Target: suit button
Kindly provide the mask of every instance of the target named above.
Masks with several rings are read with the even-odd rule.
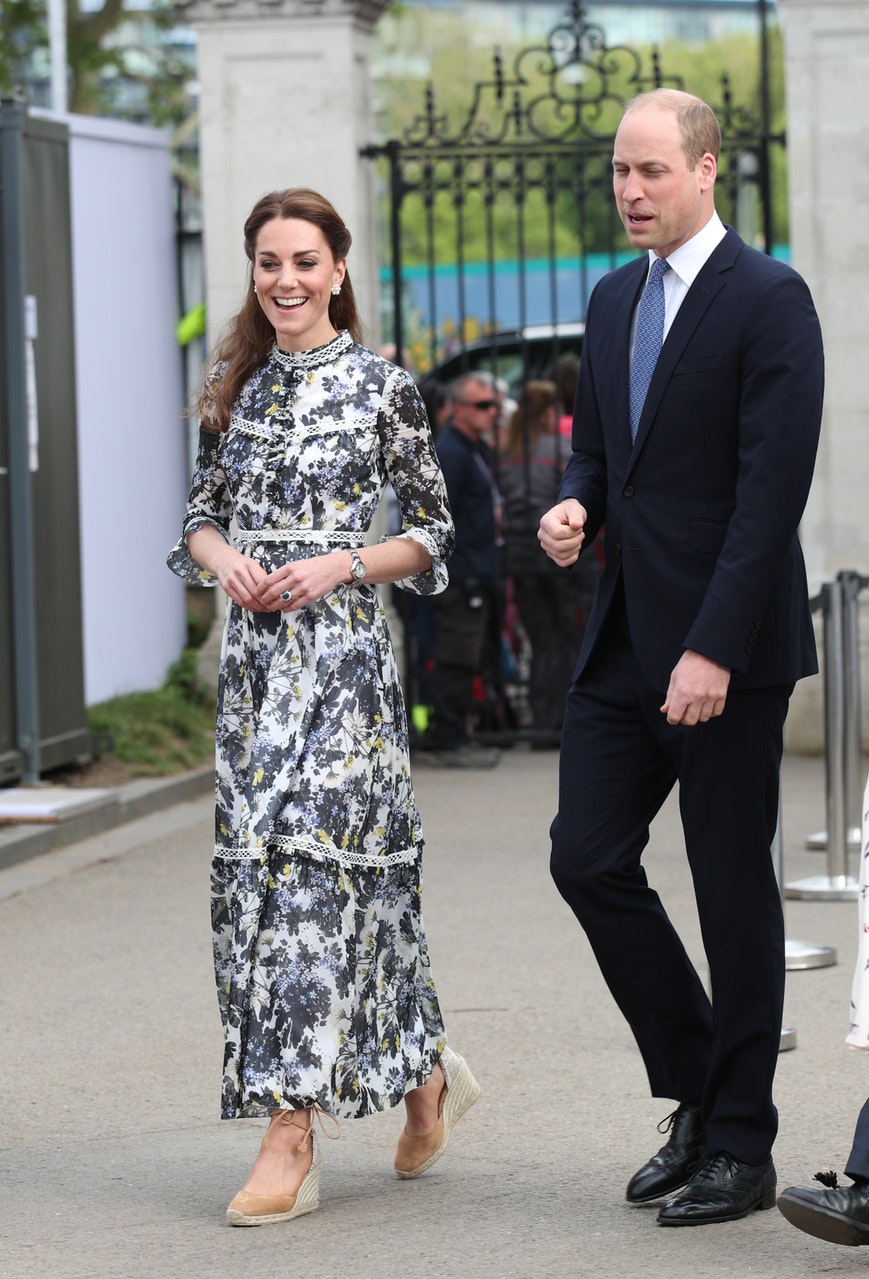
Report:
[[[627,498],[631,498],[634,494],[634,490],[633,486],[629,485],[623,489],[623,495]]]

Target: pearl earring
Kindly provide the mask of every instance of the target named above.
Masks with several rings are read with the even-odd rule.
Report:
[[[331,288],[331,292],[332,296],[338,296],[341,291],[341,285],[338,283],[334,283]]]
[[[255,283],[252,285],[253,293],[256,294],[257,292],[257,287]]]

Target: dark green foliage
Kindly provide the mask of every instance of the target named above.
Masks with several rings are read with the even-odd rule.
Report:
[[[110,735],[114,743],[114,753],[118,760],[131,765],[136,775],[159,776],[169,775],[205,764],[214,758],[215,695],[199,681],[196,671],[196,651],[186,648],[180,658],[170,667],[165,684],[160,689],[119,696],[89,709],[88,726],[93,733]]]

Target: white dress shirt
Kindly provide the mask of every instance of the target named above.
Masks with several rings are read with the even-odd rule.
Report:
[[[714,250],[726,234],[726,229],[717,212],[713,210],[712,217],[696,235],[671,253],[667,259],[671,269],[663,277],[665,304],[664,338],[665,340],[675,317],[691,285]],[[632,356],[635,335],[636,307],[631,326],[630,348]],[[648,271],[658,255],[653,250],[649,250]]]

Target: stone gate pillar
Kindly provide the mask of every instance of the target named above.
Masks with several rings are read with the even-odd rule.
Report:
[[[869,2],[865,0],[777,0],[784,40],[791,249],[793,265],[810,284],[824,331],[827,378],[824,423],[814,485],[800,531],[813,591],[845,568],[869,575],[869,391],[865,376],[869,363],[869,215],[869,143],[866,131],[867,83],[869,79]],[[869,720],[869,608],[863,591],[860,613],[864,738]]]
[[[244,219],[256,200],[271,189],[305,185],[320,191],[333,203],[354,236],[349,265],[361,314],[372,346],[380,339],[373,165],[359,157],[359,149],[371,142],[373,134],[370,65],[371,32],[391,0],[177,0],[198,34],[198,72],[200,84],[200,146],[208,328],[210,342],[240,303],[245,276],[241,233]]]
[[[824,330],[827,370],[825,422],[815,486],[803,526],[805,550],[814,587],[845,567],[869,573],[869,403],[865,375],[869,359],[869,301],[869,144],[866,133],[867,82],[869,78],[869,4],[864,0],[778,0],[784,37],[790,206],[790,239],[793,263],[811,286]]]
[[[242,301],[246,260],[241,239],[244,220],[257,199],[271,190],[305,185],[319,191],[333,203],[354,237],[348,264],[368,344],[377,349],[381,333],[373,165],[358,154],[373,138],[370,49],[372,31],[391,0],[175,0],[198,34],[198,74],[200,85],[200,158],[205,266],[205,295],[209,348]],[[215,683],[222,630],[222,594],[217,587],[215,621],[199,655],[199,678]]]

